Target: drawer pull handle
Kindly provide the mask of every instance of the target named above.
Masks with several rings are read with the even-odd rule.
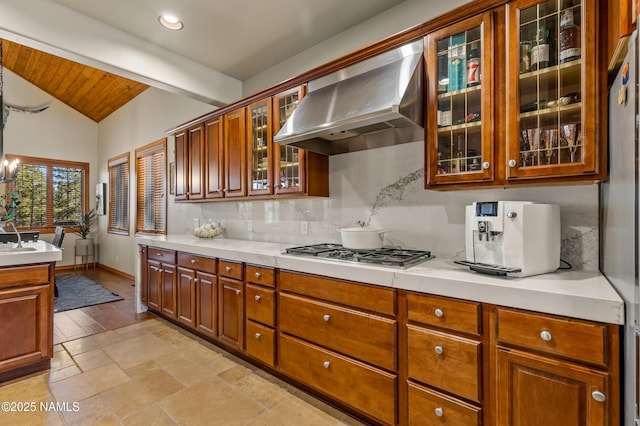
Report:
[[[230,266],[226,266],[225,269],[226,273],[227,272],[231,271],[231,267]]]
[[[331,362],[329,361],[325,361],[323,364],[324,368],[327,369],[330,367]]]
[[[260,339],[261,335],[261,333],[255,333],[255,337],[256,339]]]
[[[325,314],[323,317],[324,321],[327,322],[330,320],[331,316],[330,314]]]
[[[195,259],[191,259],[190,263],[191,261],[191,264],[195,264],[196,262],[196,260]]]
[[[261,298],[261,296],[259,295],[255,295],[254,297],[255,301],[259,301]]]
[[[434,312],[435,316],[439,318],[443,317],[444,313],[440,308],[436,308]]]
[[[256,277],[254,278],[259,278],[261,277],[261,273],[259,272],[255,272],[254,276]]]
[[[596,391],[592,392],[592,398],[597,401],[600,402],[604,402],[606,401],[606,397],[605,394],[599,391]]]
[[[237,289],[235,291],[236,296],[237,294],[238,296],[241,292],[241,290]]]
[[[544,331],[541,331],[540,336],[542,340],[547,341],[547,342],[552,340],[552,336],[550,332],[546,330],[542,330]]]
[[[436,346],[435,347],[434,349],[436,354],[441,355],[443,354],[443,350],[442,346],[438,346],[440,345]]]
[[[441,407],[437,407],[435,410],[435,412],[436,416],[441,417],[443,417],[444,413],[443,408]]]

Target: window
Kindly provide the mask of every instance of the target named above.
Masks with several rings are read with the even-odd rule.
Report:
[[[161,234],[166,234],[166,137],[136,150],[135,154],[136,158],[137,189],[136,198],[136,233]]]
[[[16,180],[13,184],[20,201],[16,217],[16,223],[19,228],[26,229],[38,229],[42,231],[52,231],[55,226],[72,226],[78,224],[82,214],[88,210],[88,180],[89,164],[85,163],[29,157],[19,157],[20,161]]]
[[[126,153],[108,160],[109,180],[109,194],[108,217],[108,232],[111,233],[129,235],[129,184],[130,162],[130,154]]]

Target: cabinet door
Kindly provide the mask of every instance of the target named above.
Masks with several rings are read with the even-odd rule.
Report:
[[[246,151],[245,128],[245,108],[240,108],[224,115],[224,141],[225,163],[225,197],[242,197],[246,195]]]
[[[186,130],[175,134],[175,151],[176,177],[175,200],[178,201],[187,199],[188,185],[187,181],[188,165],[188,134]]]
[[[50,293],[50,285],[9,288],[0,291],[0,318],[2,318],[2,327],[0,327],[0,372],[2,372],[43,360],[51,357],[53,353],[52,334],[49,329],[52,322],[53,307],[52,306],[53,298]]]
[[[219,312],[219,337],[222,342],[241,349],[243,348],[243,305],[242,282],[220,276],[219,280],[220,292],[219,303],[220,301]]]
[[[224,181],[224,171],[223,154],[224,150],[222,117],[217,117],[204,123],[205,133],[204,139],[205,141],[206,177],[205,198],[212,199],[223,197]]]
[[[504,425],[537,426],[541,425],[550,426],[602,426],[610,424],[609,411],[619,408],[608,406],[608,374],[574,364],[563,362],[516,351],[510,351],[499,349],[498,353],[497,424]]]
[[[492,86],[493,82],[493,36],[491,14],[485,13],[429,34],[426,39],[426,47],[428,100],[426,134],[427,172],[427,184],[437,184],[484,181],[494,177],[493,126]]]
[[[147,246],[139,246],[140,260],[140,286],[141,300],[144,304],[148,305],[148,286],[149,284],[147,278],[148,261],[147,254]]]
[[[156,310],[160,310],[161,290],[162,278],[161,263],[153,260],[148,260],[147,265],[147,305],[150,309]]]
[[[196,274],[194,270],[186,268],[178,267],[177,272],[177,310],[176,312],[178,321],[194,329],[194,324],[196,316],[196,291],[195,287]]]
[[[255,102],[247,107],[247,129],[248,141],[247,145],[248,171],[248,195],[258,195],[271,194],[273,190],[272,167],[272,156],[270,155],[272,148],[271,103],[270,98]]]
[[[296,193],[305,192],[306,188],[306,167],[305,163],[307,156],[306,152],[298,148],[286,145],[274,144],[273,150],[274,156],[274,179],[275,193]],[[273,130],[274,136],[278,132],[297,107],[299,102],[304,95],[305,86],[301,86],[278,94],[273,97]]]
[[[598,98],[602,82],[597,76],[596,27],[595,12],[596,0],[536,0],[516,0],[507,5],[508,34],[507,41],[508,54],[506,99],[507,147],[505,159],[506,175],[508,179],[539,177],[560,177],[598,173],[599,167],[599,145],[606,118],[599,107]]]
[[[204,196],[205,166],[203,162],[205,157],[204,150],[204,125],[199,125],[189,129],[188,154],[189,159],[188,166],[188,185],[187,198],[193,200],[202,199]]]
[[[196,329],[201,332],[212,337],[217,337],[218,291],[216,275],[202,272],[197,272],[196,277]]]
[[[161,274],[161,313],[176,319],[176,306],[177,302],[176,289],[176,269],[175,265],[165,264],[163,263],[160,270]]]

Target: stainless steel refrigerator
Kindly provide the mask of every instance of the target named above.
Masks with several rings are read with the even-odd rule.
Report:
[[[628,53],[617,76],[611,87],[609,94],[609,130],[608,134],[609,178],[600,185],[600,213],[601,217],[600,254],[600,269],[625,301],[625,322],[622,340],[623,365],[621,370],[624,425],[640,425],[638,412],[639,390],[639,360],[638,345],[640,333],[639,282],[640,248],[640,201],[638,127],[639,114],[638,81],[638,36],[635,32],[629,40]]]

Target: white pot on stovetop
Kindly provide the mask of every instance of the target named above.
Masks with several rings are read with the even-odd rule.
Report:
[[[370,250],[382,248],[383,245],[384,235],[389,230],[364,227],[355,227],[351,228],[344,228],[340,230],[343,248],[355,250]]]

